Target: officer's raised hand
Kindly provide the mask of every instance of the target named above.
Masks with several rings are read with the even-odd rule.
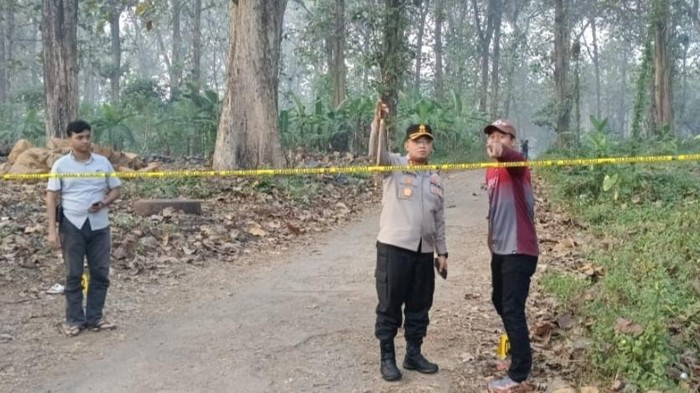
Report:
[[[389,111],[388,106],[380,100],[378,100],[375,107],[375,111],[373,123],[374,122],[378,125],[381,119],[385,119],[388,115]]]

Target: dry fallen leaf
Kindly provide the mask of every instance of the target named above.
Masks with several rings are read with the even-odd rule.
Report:
[[[252,235],[262,237],[267,236],[267,232],[258,224],[255,224],[250,227],[249,226],[248,232]]]
[[[637,324],[632,321],[622,318],[618,318],[616,322],[616,330],[623,333],[630,334],[634,336],[637,336],[643,333],[644,329],[641,325]]]
[[[290,233],[295,236],[299,236],[302,232],[302,231],[299,227],[288,222],[287,225],[287,227]]]
[[[27,234],[31,234],[37,232],[42,232],[44,227],[44,225],[39,224],[32,226],[28,226],[24,229],[24,233]]]
[[[573,315],[569,314],[565,314],[560,316],[557,318],[557,325],[562,329],[566,330],[571,328],[574,326],[575,322]]]

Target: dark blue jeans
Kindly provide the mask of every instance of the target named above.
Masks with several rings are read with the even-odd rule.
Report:
[[[64,216],[59,227],[63,256],[66,267],[66,283],[64,292],[66,299],[66,320],[69,325],[80,326],[94,326],[102,319],[107,290],[110,284],[109,275],[111,244],[110,227],[94,231],[90,227],[89,218],[79,230]],[[83,295],[81,284],[84,261],[86,257],[90,276],[85,311],[83,307]]]
[[[493,291],[492,300],[497,312],[500,315],[510,343],[511,364],[508,373],[511,379],[517,382],[521,382],[527,379],[532,367],[532,354],[525,311],[526,302],[529,292],[531,277],[535,273],[538,257],[518,254],[506,255],[492,254],[491,264]]]

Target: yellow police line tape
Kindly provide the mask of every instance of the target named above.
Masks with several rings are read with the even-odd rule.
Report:
[[[593,158],[562,159],[509,162],[487,162],[443,164],[430,164],[418,167],[409,165],[391,166],[361,166],[265,169],[213,170],[182,170],[147,172],[128,172],[106,173],[102,172],[78,173],[4,174],[2,180],[38,180],[52,178],[95,178],[111,176],[122,178],[175,178],[198,177],[233,177],[256,176],[310,175],[321,174],[346,174],[369,173],[398,171],[435,170],[445,171],[456,170],[471,170],[500,167],[521,167],[586,166],[612,164],[651,163],[660,163],[678,161],[700,161],[700,154],[679,155]]]

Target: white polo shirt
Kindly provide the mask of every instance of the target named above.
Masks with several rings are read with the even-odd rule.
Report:
[[[76,228],[80,229],[88,218],[92,230],[97,230],[109,227],[108,208],[104,208],[96,213],[91,213],[87,210],[93,203],[100,202],[110,190],[121,186],[121,180],[115,176],[90,178],[68,177],[64,178],[53,177],[48,180],[47,190],[59,192],[61,196],[61,202],[65,216]],[[72,173],[115,173],[114,169],[108,159],[101,155],[93,153],[86,162],[77,161],[72,152],[56,160],[51,170],[51,174]]]

